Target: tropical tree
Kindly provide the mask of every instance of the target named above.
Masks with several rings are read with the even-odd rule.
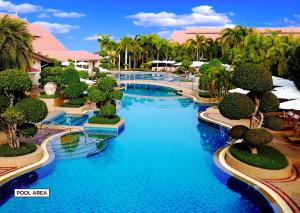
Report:
[[[196,59],[198,62],[200,58],[204,58],[203,57],[203,44],[205,40],[205,37],[199,34],[196,34],[196,38],[194,39],[190,39],[186,42],[189,42],[194,45],[197,50],[196,52],[197,56],[196,55]],[[201,57],[200,56],[201,53]]]
[[[118,48],[120,51],[124,51],[125,56],[124,54],[125,62],[124,60],[125,70],[127,70],[128,66],[128,50],[130,49],[132,42],[132,38],[126,35],[127,36],[125,36],[121,39],[119,43]]]
[[[27,29],[27,22],[20,19],[16,19],[10,18],[7,14],[2,18],[0,18],[0,45],[1,49],[0,56],[0,70],[3,70],[16,67],[23,70],[30,66],[32,54],[32,45],[33,37]]]

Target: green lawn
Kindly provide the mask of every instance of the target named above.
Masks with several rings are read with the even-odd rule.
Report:
[[[11,157],[20,156],[32,153],[33,152],[36,150],[36,145],[32,144],[27,144],[21,143],[20,147],[18,148],[13,149],[7,144],[0,145],[0,157]]]

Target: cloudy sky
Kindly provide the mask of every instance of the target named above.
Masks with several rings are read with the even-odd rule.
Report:
[[[161,37],[170,38],[172,31],[184,29],[188,27],[215,26],[223,27],[238,25],[275,27],[284,26],[300,26],[300,19],[299,0],[246,0],[242,1],[236,0],[167,0],[74,0],[0,0],[0,12],[16,13],[22,18],[26,18],[29,22],[42,24],[57,36],[67,48],[74,49],[83,49],[91,51],[97,51],[99,47],[94,35],[98,33],[111,34],[116,40],[125,35],[131,35],[153,33],[158,33]]]

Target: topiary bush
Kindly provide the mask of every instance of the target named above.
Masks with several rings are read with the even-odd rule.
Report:
[[[0,89],[1,93],[8,93],[25,92],[30,91],[32,87],[32,83],[30,78],[28,74],[26,73],[20,73],[21,71],[17,69],[7,69],[9,70],[1,71],[0,78],[1,85],[0,83]]]
[[[20,112],[24,115],[24,119],[26,122],[35,123],[39,122],[43,120],[47,117],[48,112],[47,105],[42,100],[36,99],[27,98],[23,99],[16,104],[16,106]]]
[[[86,83],[82,82],[77,82],[79,83],[75,83],[71,84],[68,86],[63,90],[63,94],[65,98],[74,99],[76,99],[84,95],[84,92],[87,91],[88,87],[88,85]]]
[[[89,76],[88,72],[84,71],[78,71],[78,74],[80,78],[84,79],[88,79],[89,77]]]
[[[116,107],[114,105],[110,104],[105,104],[107,105],[102,106],[100,110],[101,116],[108,118],[111,118],[115,116],[116,112]]]
[[[279,108],[280,102],[279,100],[272,92],[268,91],[261,94],[259,99],[260,101],[259,110],[263,112],[276,112]]]
[[[244,140],[246,144],[247,144],[251,147],[255,147],[269,143],[273,140],[273,136],[270,132],[265,129],[261,128],[257,128],[259,129],[251,129],[246,132],[244,136]]]
[[[67,67],[62,73],[61,78],[61,82],[59,82],[63,85],[68,85],[76,83],[79,83],[80,82],[80,78],[78,72],[71,66]]]
[[[36,135],[38,131],[38,129],[36,125],[29,123],[23,123],[25,124],[20,124],[18,127],[18,133],[24,136],[25,137],[32,137]]]
[[[231,93],[227,95],[223,98],[223,99],[219,104],[219,109],[221,114],[225,117],[229,119],[233,119],[237,120],[242,118],[249,117],[255,110],[255,104],[251,98],[250,98],[246,95],[238,93]]]
[[[248,90],[254,92],[263,92],[272,90],[273,86],[272,79],[272,75],[270,71],[266,69],[263,65],[251,63],[248,63],[237,66],[233,74],[232,80],[234,85],[243,89]]]
[[[92,102],[96,103],[100,102],[104,102],[106,99],[107,98],[105,93],[93,87],[89,89],[88,94],[88,99]]]
[[[247,131],[249,130],[249,128],[243,125],[237,125],[235,126],[234,126],[230,129],[229,134],[230,137],[234,139],[242,139]]]
[[[100,79],[96,87],[98,89],[104,92],[111,92],[113,91],[116,86],[117,88],[117,82],[114,78],[107,76],[106,77],[100,78]]]
[[[278,131],[286,129],[285,128],[285,123],[282,119],[275,116],[269,116],[264,119],[264,123],[263,126],[269,129]]]
[[[118,123],[121,119],[119,116],[115,115],[115,116],[111,118],[107,118],[100,116],[96,116],[89,118],[88,122],[94,124],[114,124]]]

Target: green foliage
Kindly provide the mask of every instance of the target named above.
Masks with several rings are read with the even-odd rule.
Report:
[[[296,46],[293,52],[289,58],[288,57],[287,66],[287,71],[289,75],[294,82],[299,91],[300,89],[300,44],[297,46]]]
[[[252,99],[245,95],[238,93],[231,93],[227,95],[223,98],[223,99],[219,104],[219,109],[221,114],[225,117],[229,119],[234,119],[236,120],[249,117],[255,110],[255,104]]]
[[[100,56],[104,57],[108,56],[108,52],[105,50],[100,50],[99,53]]]
[[[78,71],[79,77],[84,79],[88,79],[89,77],[89,76],[88,72],[84,71]]]
[[[181,56],[177,56],[175,59],[175,62],[182,62],[183,58]]]
[[[16,106],[20,112],[24,115],[24,121],[32,123],[35,123],[40,122],[45,119],[48,113],[48,110],[46,104],[41,100],[37,99],[25,98],[27,99],[23,99],[16,104]]]
[[[13,157],[25,155],[32,153],[36,150],[36,145],[34,144],[30,144],[24,143],[22,144],[21,144],[19,148],[11,148],[8,144],[4,144],[0,145],[0,157]]]
[[[285,128],[285,123],[282,119],[275,116],[269,116],[264,119],[264,123],[263,126],[269,129],[277,131],[284,130]]]
[[[5,70],[1,72],[0,73],[0,91],[5,92],[11,94],[11,93],[20,92],[26,92],[31,90],[32,84],[28,74],[17,69],[8,69],[10,70]]]
[[[9,105],[10,103],[9,98],[8,98],[5,96],[1,94],[0,97],[0,113],[3,113]]]
[[[99,79],[106,77],[108,75],[104,72],[100,72],[96,74],[96,78]]]
[[[185,67],[183,66],[179,66],[177,70],[179,73],[184,73],[185,69]]]
[[[115,124],[119,122],[121,120],[120,117],[116,115],[117,116],[115,116],[112,118],[108,118],[100,116],[96,116],[89,118],[88,122],[92,124]]]
[[[234,85],[240,88],[254,92],[263,92],[272,90],[273,85],[271,72],[266,69],[263,65],[251,63],[246,63],[248,64],[243,64],[237,67],[236,68],[234,72],[232,80]]]
[[[242,139],[247,131],[249,130],[249,128],[243,125],[237,125],[235,126],[234,126],[230,129],[229,134],[230,137],[234,139]]]
[[[82,82],[76,82],[78,83],[73,83],[66,87],[63,91],[64,97],[71,99],[76,99],[82,96],[86,90],[87,92],[88,86],[86,83]]]
[[[253,155],[249,150],[249,148],[243,143],[237,143],[230,146],[229,150],[232,155],[239,160],[249,165],[265,169],[276,170],[285,168],[288,164],[287,158],[280,152],[276,149],[272,147],[265,145],[258,147],[258,154]]]
[[[90,88],[88,92],[88,99],[92,102],[96,103],[100,102],[104,102],[106,99],[107,98],[105,93],[95,88]]]
[[[37,126],[31,123],[23,123],[25,124],[21,124],[18,126],[18,130],[19,134],[23,135],[25,137],[32,137],[36,135],[38,131],[38,130]]]
[[[192,61],[191,61],[187,59],[183,59],[182,62],[182,66],[186,69],[184,70],[190,69],[188,68],[192,65]]]
[[[260,95],[260,101],[259,110],[263,112],[276,112],[279,108],[280,102],[278,98],[271,92],[267,91],[269,92],[265,92]]]
[[[40,74],[41,78],[39,79],[39,83],[40,83],[42,87],[47,83],[49,82],[53,82],[57,84],[59,86],[61,82],[61,76],[63,72],[63,71],[62,67],[58,66],[53,66],[55,67],[46,67],[42,70]]]
[[[116,86],[117,88],[117,82],[114,78],[107,76],[102,78],[101,78],[96,86],[97,88],[98,89],[104,92],[111,92],[113,91]]]
[[[78,83],[80,82],[80,78],[78,73],[73,67],[69,66],[62,72],[61,80],[61,84],[64,85],[68,85]]]
[[[8,123],[12,125],[13,124],[23,123],[24,121],[24,117],[25,117],[23,113],[19,111],[19,109],[18,108],[13,106],[14,107],[11,107],[7,108],[5,112],[2,115],[2,116],[5,120]]]
[[[99,71],[99,67],[94,67],[93,66],[92,71],[98,73]]]
[[[54,99],[60,97],[60,95],[58,94],[51,95],[43,94],[38,97],[41,99]]]
[[[245,143],[252,147],[255,147],[269,143],[273,140],[273,136],[268,130],[261,128],[257,128],[259,129],[251,129],[245,133],[244,138]]]
[[[123,92],[119,90],[115,90],[111,92],[111,99],[120,100],[121,100],[123,96]]]
[[[115,116],[116,112],[116,107],[114,105],[110,104],[105,104],[105,105],[101,107],[100,111],[101,115],[102,116],[106,118],[113,118]]]

